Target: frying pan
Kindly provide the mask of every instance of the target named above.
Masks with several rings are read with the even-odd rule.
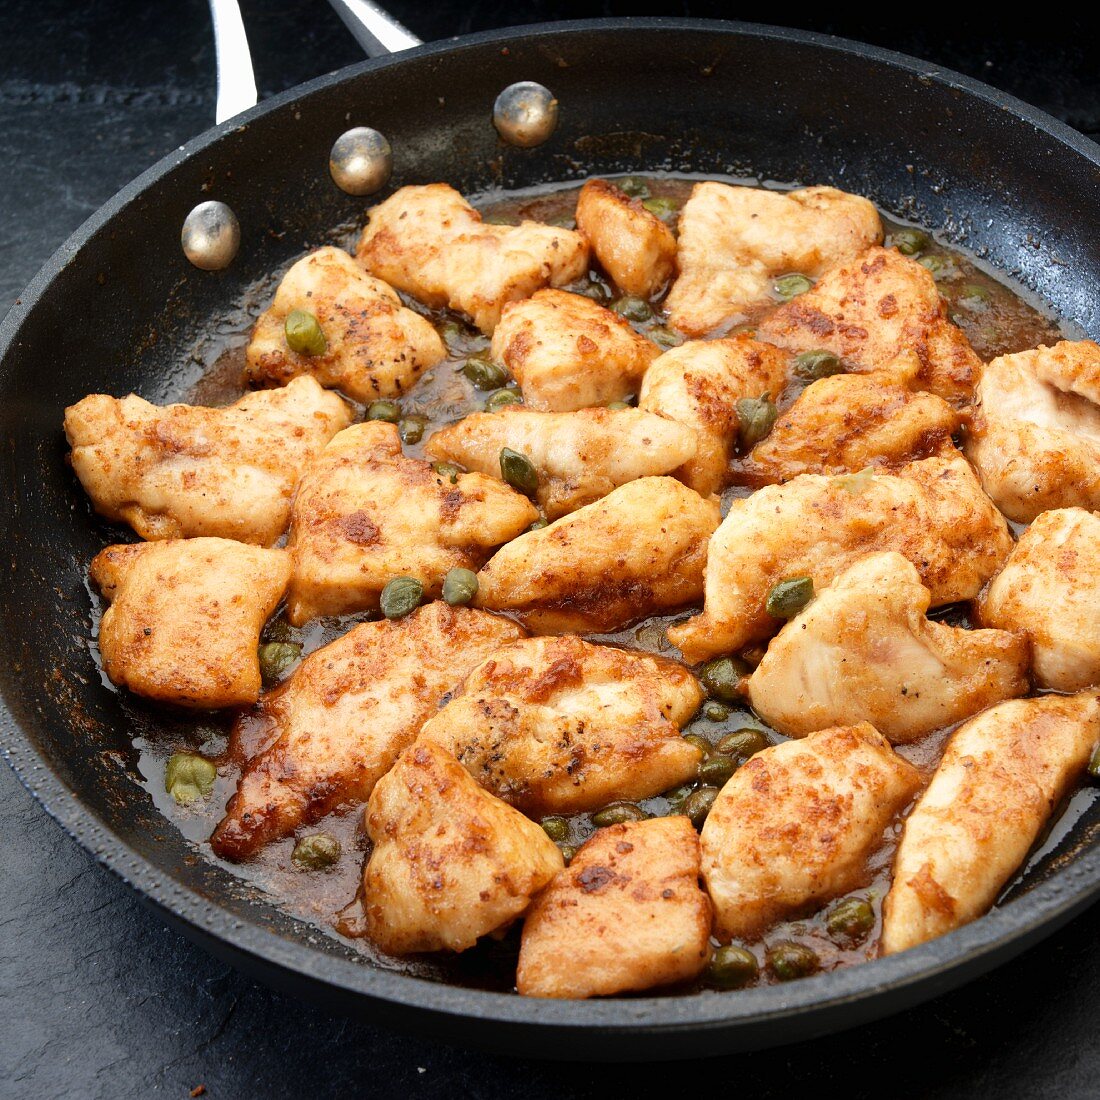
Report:
[[[445,179],[467,193],[626,171],[696,172],[839,186],[871,197],[886,211],[933,227],[1051,303],[1066,320],[1095,336],[1100,330],[1100,158],[1097,147],[1049,117],[973,81],[882,50],[806,33],[732,23],[639,19],[549,25],[475,35],[361,63],[274,98],[195,139],[142,175],[93,216],[46,264],[0,327],[0,419],[3,448],[0,530],[5,582],[0,593],[0,743],[9,762],[42,804],[83,846],[137,890],[168,921],[216,954],[272,985],[452,1041],[530,1055],[611,1059],[697,1056],[791,1041],[881,1017],[976,977],[1055,930],[1100,893],[1100,808],[1094,803],[1012,890],[1008,902],[967,928],[896,956],[794,983],[733,993],[552,1003],[432,983],[369,965],[334,940],[294,920],[196,851],[160,815],[140,782],[124,711],[93,665],[85,566],[109,535],[90,514],[64,459],[62,408],[90,392],[137,393],[158,403],[178,397],[202,372],[190,353],[248,285],[363,214],[366,204],[335,189],[326,170],[330,144],[349,125],[370,125],[386,135],[395,149],[392,186]],[[548,143],[527,151],[503,144],[489,121],[495,95],[517,79],[543,82],[561,103],[560,127]],[[199,272],[179,250],[181,220],[196,203],[211,197],[230,204],[243,227],[240,254],[224,272]]]

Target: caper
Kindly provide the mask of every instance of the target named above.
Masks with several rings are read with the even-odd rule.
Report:
[[[567,841],[569,834],[569,825],[565,818],[557,815],[552,815],[543,818],[540,823],[549,838],[557,843]]]
[[[631,295],[624,295],[613,302],[610,308],[616,313],[628,320],[636,322],[643,322],[652,318],[652,309],[645,299]]]
[[[735,945],[725,945],[715,951],[708,968],[708,979],[711,985],[724,989],[734,989],[742,987],[756,978],[758,971],[758,963],[754,954],[746,948]]]
[[[629,197],[633,199],[640,199],[644,200],[650,197],[650,191],[648,186],[645,181],[637,177],[625,177],[616,181],[620,189]]]
[[[816,972],[820,967],[820,961],[816,953],[809,947],[794,942],[786,941],[777,944],[767,950],[766,961],[774,976],[781,981],[790,981],[808,976]]]
[[[935,280],[949,278],[955,274],[956,269],[954,263],[947,257],[937,254],[931,254],[920,257],[918,262],[930,272]]]
[[[697,734],[689,733],[684,735],[683,740],[696,747],[702,754],[704,760],[710,756],[713,751],[713,746],[707,739]]]
[[[966,284],[961,289],[957,300],[959,305],[971,312],[980,312],[986,310],[992,298],[991,292],[985,287],[978,284]]]
[[[175,753],[168,759],[165,772],[165,789],[173,798],[178,805],[186,806],[209,797],[213,790],[217,774],[216,766],[209,760],[199,755],[191,753]]]
[[[529,458],[521,453],[506,447],[500,451],[499,462],[502,479],[526,496],[534,496],[538,488],[538,476],[536,468]]]
[[[576,846],[566,844],[559,846],[565,864],[569,865],[575,856],[577,851]]]
[[[425,427],[424,420],[417,418],[404,418],[399,421],[398,426],[399,435],[402,441],[407,444],[415,444],[421,441]]]
[[[573,292],[602,304],[609,300],[611,295],[608,289],[601,283],[593,279],[589,279],[584,282],[572,287]]]
[[[774,618],[789,619],[798,614],[814,597],[814,586],[812,578],[808,576],[798,576],[784,579],[773,586],[768,592],[765,608],[768,614]]]
[[[288,314],[284,323],[284,334],[288,347],[296,353],[311,356],[323,355],[326,350],[327,341],[317,317],[309,311],[295,309]]]
[[[644,810],[633,802],[615,802],[592,814],[592,823],[598,827],[604,827],[624,823],[645,820],[648,816]]]
[[[865,938],[875,925],[875,915],[872,905],[866,899],[852,897],[842,900],[833,907],[826,919],[826,926],[830,936],[836,939],[857,942]]]
[[[696,789],[683,803],[682,811],[692,822],[697,828],[703,825],[719,792],[717,788],[712,786],[704,786]]]
[[[702,666],[699,671],[698,678],[710,697],[726,703],[737,702],[740,698],[738,687],[744,670],[734,658],[728,656],[713,659]]]
[[[684,784],[663,793],[662,797],[668,802],[670,811],[674,813],[679,812],[686,799],[690,796],[694,789],[691,785]]]
[[[517,391],[505,388],[497,390],[487,400],[484,407],[486,412],[494,412],[506,406],[516,404],[522,403],[522,397]]]
[[[380,598],[380,604],[383,615],[390,620],[398,620],[410,614],[419,606],[423,597],[423,584],[415,578],[407,576],[393,578],[383,589]]]
[[[722,722],[729,718],[730,714],[730,708],[723,703],[713,700],[709,700],[702,706],[702,713],[707,720],[713,722]]]
[[[725,735],[717,742],[716,749],[720,754],[741,759],[746,759],[768,747],[770,743],[762,732],[752,727],[744,727]]]
[[[628,401],[617,400],[609,402],[606,406],[607,410],[617,411],[626,410],[632,407]]]
[[[905,228],[893,232],[890,237],[890,243],[901,253],[906,256],[915,257],[928,248],[931,242],[929,236],[921,230],[913,228]]]
[[[642,204],[645,209],[659,219],[664,220],[669,218],[677,213],[680,205],[674,200],[666,197],[654,197],[643,200]]]
[[[476,596],[479,585],[476,573],[469,569],[460,567],[455,567],[448,571],[444,579],[442,589],[442,596],[445,602],[452,606],[466,605]]]
[[[445,344],[450,348],[465,339],[467,335],[466,327],[454,321],[447,321],[440,326],[438,331]]]
[[[772,288],[774,295],[781,301],[786,302],[810,290],[813,285],[813,281],[803,274],[791,273],[779,277],[773,281]]]
[[[663,348],[668,349],[681,345],[684,341],[684,337],[671,328],[661,325],[657,325],[648,330],[646,334],[651,340]]]
[[[738,438],[742,451],[748,451],[767,436],[773,427],[778,415],[777,405],[765,394],[757,398],[741,398],[735,404],[738,421]]]
[[[720,787],[726,783],[732,776],[737,767],[734,762],[729,756],[721,755],[714,755],[701,764],[699,770],[699,777],[705,784]]]
[[[396,424],[401,420],[401,409],[397,402],[386,400],[376,400],[369,405],[366,414],[367,421],[381,421]]]
[[[497,363],[485,356],[471,356],[466,361],[462,369],[464,374],[476,389],[483,391],[495,390],[507,384],[511,379],[510,372],[501,364]]]
[[[302,644],[276,641],[259,645],[258,653],[261,676],[264,683],[269,685],[278,682],[289,668],[301,656]]]
[[[809,380],[816,380],[845,372],[844,365],[836,355],[826,349],[815,349],[798,354],[795,358],[795,372],[799,377]]]
[[[1091,755],[1087,770],[1090,777],[1100,781],[1100,744],[1098,744]]]
[[[549,525],[549,521],[544,517],[540,517],[540,518],[532,522],[527,529],[528,532],[532,532],[544,529]]]
[[[441,461],[432,464],[432,469],[436,474],[449,480],[451,484],[456,484],[459,476],[463,471],[459,466],[451,462]]]
[[[341,844],[337,838],[327,833],[322,832],[305,836],[297,840],[291,855],[292,862],[300,869],[310,871],[321,870],[333,865],[339,860],[341,853]]]

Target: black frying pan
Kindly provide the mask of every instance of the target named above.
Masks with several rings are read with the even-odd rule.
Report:
[[[129,731],[116,695],[103,688],[90,653],[86,565],[105,540],[64,462],[61,410],[89,392],[138,393],[158,403],[177,398],[200,372],[188,356],[209,325],[254,280],[330,237],[333,227],[361,217],[366,204],[335,189],[326,170],[330,143],[352,124],[378,127],[394,144],[392,186],[443,179],[468,192],[606,173],[663,169],[835,185],[872,197],[883,209],[937,229],[1035,291],[1088,333],[1100,334],[1100,150],[1066,127],[1017,101],[966,79],[884,51],[804,33],[724,23],[638,20],[563,24],[478,35],[351,67],[280,96],[196,139],[140,177],[91,218],[50,260],[0,327],[0,420],[4,442],[0,523],[5,582],[0,595],[0,740],[8,760],[49,812],[97,858],[125,879],[170,921],[215,953],[274,985],[457,1041],[536,1055],[606,1058],[668,1057],[727,1052],[820,1034],[912,1005],[982,973],[1053,931],[1100,894],[1100,807],[1088,812],[996,911],[958,932],[897,956],[795,983],[728,994],[550,1003],[436,984],[375,968],[283,914],[195,852],[158,813],[136,775]],[[546,84],[561,101],[560,129],[546,145],[527,151],[502,145],[489,120],[493,99],[504,86],[522,78]],[[242,222],[242,250],[230,269],[214,275],[191,268],[179,249],[180,226],[187,211],[206,197],[226,200]]]

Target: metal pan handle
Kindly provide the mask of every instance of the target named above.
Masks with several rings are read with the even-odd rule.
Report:
[[[421,44],[420,40],[372,0],[329,0],[330,5],[337,13],[369,57],[378,57],[399,52]]]

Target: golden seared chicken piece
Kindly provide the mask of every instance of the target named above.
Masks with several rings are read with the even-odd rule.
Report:
[[[510,612],[536,633],[611,632],[637,619],[696,602],[702,594],[708,539],[720,520],[718,502],[704,499],[671,477],[646,477],[621,486],[607,496],[539,530],[526,533],[501,549],[480,571],[476,606]]]
[[[611,182],[600,179],[589,179],[582,188],[576,206],[576,226],[588,239],[597,260],[618,287],[628,294],[649,298],[663,289],[675,271],[677,247],[676,239],[668,226],[645,208],[640,200],[633,200]]]
[[[960,426],[960,416],[946,401],[930,393],[911,391],[877,375],[839,374],[814,381],[778,419],[770,434],[738,463],[738,479],[750,484],[782,483],[804,473],[834,474],[856,472],[870,466],[895,465],[938,454],[950,453],[951,439]]]
[[[119,400],[102,394],[88,396],[65,411],[65,431],[72,448],[71,463],[98,512],[110,520],[127,522],[141,537],[150,540],[212,535],[267,546],[286,530],[292,497],[303,471],[325,444],[350,421],[350,410],[337,395],[326,393],[314,380],[303,377],[283,389],[247,394],[230,407],[211,408],[177,404],[159,408],[134,395]]]
[[[828,187],[809,187],[785,193],[713,182],[697,183],[679,218],[678,275],[666,302],[670,322],[683,333],[697,337],[752,318],[775,301],[771,283],[779,275],[799,273],[816,278],[832,265],[850,258],[883,238],[883,229],[876,210],[869,200]]]
[[[698,436],[698,447],[695,456],[678,470],[676,476],[704,496],[719,491],[728,479],[730,457],[739,427],[737,403],[741,398],[778,397],[786,384],[790,362],[785,352],[742,335],[724,339],[691,341],[663,353],[646,372],[639,398],[639,407],[691,426]]]
[[[883,843],[885,830],[920,789],[920,774],[868,723],[822,730],[800,740],[781,743],[756,754],[738,769],[717,796],[702,830],[702,871],[715,911],[715,934],[721,941],[755,938],[772,923],[807,914],[833,898],[869,883],[868,860]]]
[[[951,737],[935,775],[907,819],[895,859],[892,886],[884,902],[881,952],[890,955],[949,932],[981,916],[995,901],[1002,888],[1024,860],[1054,810],[1082,774],[1100,737],[1100,706],[1094,693],[1008,701],[988,710],[960,727]]]
[[[537,500],[548,519],[555,519],[602,498],[619,486],[640,477],[667,474],[691,459],[698,444],[692,429],[639,409],[590,408],[567,413],[536,412],[513,404],[495,413],[474,413],[430,436],[425,449],[430,458],[458,463],[470,470],[499,477],[501,450],[506,447],[528,457],[538,474]]]
[[[270,841],[289,835],[335,810],[364,802],[378,780],[436,711],[443,696],[458,687],[466,674],[497,648],[517,640],[524,632],[506,619],[436,601],[400,620],[364,623],[308,656],[286,681],[262,697],[257,711],[241,717],[234,730],[230,750],[243,764],[238,788],[210,841],[216,854],[235,861],[246,859]]]
[[[219,538],[202,538],[109,546],[94,557],[89,577],[110,604],[100,622],[99,647],[104,669],[113,683],[145,697],[185,707],[210,709],[255,703],[261,688],[258,648],[261,629],[281,600],[289,581],[290,561],[284,550],[265,549]]]
[[[627,321],[587,297],[558,290],[542,290],[530,298],[506,306],[491,343],[491,357],[507,366],[522,388],[525,405],[536,410],[566,412],[622,400],[637,392],[647,368],[660,352],[656,345],[636,332]]]
[[[701,973],[710,958],[711,905],[698,883],[700,867],[698,836],[686,816],[674,816],[620,824],[597,830],[533,904],[524,925],[517,971],[517,989],[520,995],[555,998],[584,998],[647,989],[691,980]]]
[[[403,457],[396,426],[377,420],[348,427],[333,439],[303,477],[293,507],[289,544],[294,566],[287,611],[290,622],[298,626],[312,618],[377,607],[382,589],[394,577],[411,576],[420,580],[428,597],[439,595],[445,574],[453,567],[478,568],[495,548],[516,536],[539,517],[535,505],[498,479],[475,473],[449,476],[435,472],[429,462]]]
[[[563,867],[562,853],[540,826],[487,792],[440,746],[419,742],[402,753],[393,769],[379,781],[370,797],[366,817],[367,829],[374,846],[363,877],[363,903],[368,937],[385,952],[396,955],[441,950],[460,952],[472,948],[480,937],[508,926],[525,912],[532,900]]]
[[[907,742],[963,719],[1005,699],[1025,694],[1029,689],[1029,646],[1026,636],[1001,630],[968,630],[926,619],[931,597],[916,568],[902,555],[892,551],[863,556],[843,572],[775,636],[748,683],[752,708],[775,729],[790,736],[802,736],[830,726],[868,722],[894,743]]]
[[[369,212],[369,221],[358,243],[357,257],[371,273],[432,307],[449,307],[467,314],[483,332],[492,334],[506,302],[526,298],[544,286],[563,286],[581,277],[587,270],[589,251],[587,240],[577,232],[528,221],[516,226],[488,225],[457,191],[445,184],[403,187]]]
[[[989,583],[978,604],[982,624],[1025,634],[1031,639],[1034,674],[1041,686],[1068,693],[1100,685],[1100,621],[1095,613],[1100,600],[1100,516],[1078,508],[1048,511],[1039,516],[1021,536],[1002,571]]]
[[[827,270],[814,287],[763,318],[757,328],[757,337],[793,351],[826,350],[844,359],[850,371],[885,374],[911,389],[929,391],[957,405],[969,403],[983,366],[961,330],[951,323],[931,273],[917,262],[892,249],[874,247]]]
[[[422,372],[442,360],[447,352],[437,332],[427,320],[404,306],[392,287],[368,274],[341,248],[323,247],[293,265],[284,277],[269,308],[258,319],[246,352],[247,376],[255,383],[281,385],[300,375],[310,375],[326,387],[338,388],[362,403],[408,392]],[[285,330],[288,315],[298,309],[314,315],[324,336],[325,348],[316,354],[300,353],[289,346]]]
[[[1076,506],[1100,510],[1100,346],[1085,339],[1003,356],[988,363],[978,389],[979,409],[967,446],[967,455],[976,466],[984,488],[1008,517],[1018,522],[1029,522],[1046,510]]]
[[[867,471],[839,476],[802,475],[781,486],[767,486],[734,503],[709,545],[703,613],[669,630],[667,635],[691,663],[741,648],[771,636],[781,624],[764,608],[770,591],[780,581],[808,575],[820,591],[860,557],[875,551],[896,550],[917,566],[922,583],[930,590],[933,606],[973,598],[1007,558],[1013,544],[1006,522],[982,491],[969,464],[959,453],[917,461],[890,473]]]
[[[526,639],[495,653],[469,675],[462,692],[425,724],[420,737],[446,747],[482,786],[530,816],[595,810],[617,799],[646,799],[694,778],[702,758],[699,749],[682,738],[681,727],[693,717],[703,697],[695,677],[679,663],[640,653],[587,643],[572,635]]]

